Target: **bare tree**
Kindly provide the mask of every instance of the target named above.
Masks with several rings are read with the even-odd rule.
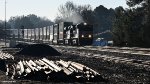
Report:
[[[76,5],[74,5],[74,3],[69,1],[68,2],[67,1],[65,5],[61,5],[58,9],[59,13],[59,17],[66,18],[70,17],[72,14],[72,13],[76,11]]]
[[[55,22],[68,21],[75,23],[75,24],[78,23],[87,21],[87,19],[84,18],[86,17],[87,18],[89,15],[85,14],[87,12],[92,11],[92,9],[90,5],[77,5],[70,1],[69,1],[64,4],[66,5],[61,5],[58,9],[58,13],[59,11],[57,18],[56,16]],[[85,16],[87,15],[87,17]]]

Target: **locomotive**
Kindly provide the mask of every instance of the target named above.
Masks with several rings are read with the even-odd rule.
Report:
[[[73,22],[61,22],[58,24],[56,24],[49,26],[41,28],[27,29],[21,28],[23,29],[14,29],[11,33],[12,38],[11,36],[12,39],[13,37],[17,39],[26,41],[39,42],[47,43],[55,45],[92,45],[93,41],[93,25],[91,25],[86,23],[82,23],[74,25]]]

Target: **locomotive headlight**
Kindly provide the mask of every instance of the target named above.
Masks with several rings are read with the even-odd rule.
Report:
[[[83,38],[84,36],[85,35],[80,36]]]
[[[87,23],[84,23],[84,25],[87,25]]]
[[[89,35],[89,38],[93,37],[91,36],[93,35]]]

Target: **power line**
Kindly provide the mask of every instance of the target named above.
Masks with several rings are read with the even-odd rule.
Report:
[[[5,46],[6,46],[6,0],[5,1],[5,36],[4,34],[5,39],[4,37],[5,42]]]

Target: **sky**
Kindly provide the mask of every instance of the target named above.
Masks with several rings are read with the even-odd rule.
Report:
[[[126,0],[6,0],[7,4],[6,5],[6,17],[8,21],[11,16],[18,16],[25,15],[34,14],[41,17],[46,17],[51,20],[53,21],[57,15],[58,13],[58,8],[59,6],[64,4],[68,1],[72,1],[76,4],[79,5],[77,4],[81,5],[90,4],[92,7],[94,9],[100,5],[102,5],[106,7],[107,8],[115,8],[119,6],[123,6],[125,8],[129,7],[126,4]],[[0,20],[5,20],[5,0],[0,0]]]

